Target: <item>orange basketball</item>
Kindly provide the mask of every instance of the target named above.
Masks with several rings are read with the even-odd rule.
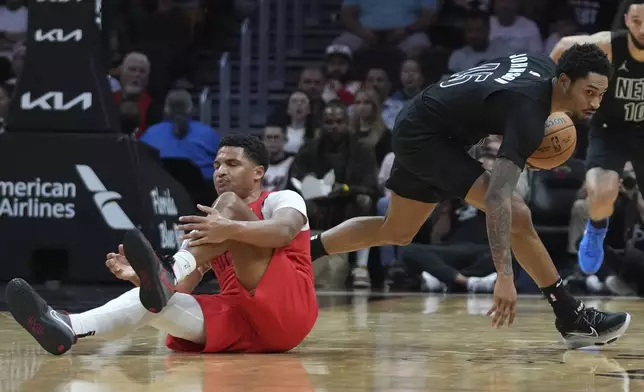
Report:
[[[567,161],[572,155],[575,149],[577,139],[576,134],[576,129],[572,120],[565,112],[555,112],[550,115],[545,124],[545,136],[539,147],[527,160],[528,164],[536,168],[547,170],[560,166]]]

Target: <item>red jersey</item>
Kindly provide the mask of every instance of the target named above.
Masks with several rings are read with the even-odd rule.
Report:
[[[299,194],[292,191],[280,191],[276,192],[262,192],[257,200],[248,205],[260,220],[270,219],[274,213],[278,209],[287,207],[296,209],[306,216],[306,209],[304,201]],[[297,270],[309,276],[313,277],[313,269],[310,252],[310,230],[307,220],[307,223],[295,238],[288,244],[280,249],[294,265]],[[214,258],[211,262],[211,266],[218,280],[222,294],[234,290],[238,289],[237,281],[231,256],[228,252]]]

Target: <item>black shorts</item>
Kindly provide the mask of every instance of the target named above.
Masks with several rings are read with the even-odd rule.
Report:
[[[600,168],[617,172],[621,176],[624,166],[627,161],[631,161],[633,165],[641,190],[644,183],[644,129],[640,130],[623,130],[607,128],[592,125],[589,135],[589,141],[586,159],[586,169]]]
[[[467,147],[463,143],[447,137],[445,130],[436,129],[432,121],[412,121],[400,116],[397,121],[392,134],[392,146],[395,157],[394,163],[386,187],[401,197],[427,203],[435,203],[454,198],[464,199],[474,183],[485,171],[480,163],[468,154]]]

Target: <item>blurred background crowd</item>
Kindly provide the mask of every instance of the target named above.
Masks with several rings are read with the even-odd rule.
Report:
[[[120,108],[122,131],[159,150],[161,157],[175,159],[166,169],[182,183],[196,202],[210,204],[216,196],[212,183],[212,163],[220,136],[234,132],[252,132],[263,138],[271,160],[264,182],[264,190],[294,189],[306,198],[312,231],[325,230],[351,217],[386,213],[390,195],[384,185],[392,165],[391,130],[397,115],[407,100],[448,74],[473,67],[489,59],[519,52],[549,53],[561,37],[610,30],[619,2],[615,0],[394,0],[272,0],[115,0],[103,3],[104,39],[110,62],[106,70],[114,97]],[[548,172],[524,172],[518,190],[530,205],[536,227],[572,291],[621,295],[644,294],[644,232],[641,228],[644,204],[630,165],[626,170],[606,244],[606,261],[597,275],[585,276],[576,269],[576,250],[586,222],[583,161],[586,147],[584,124],[580,124],[576,157],[563,166]],[[496,277],[487,242],[484,215],[459,199],[442,203],[409,246],[361,250],[340,259],[345,265],[342,285],[359,288],[463,292],[492,292]],[[5,118],[16,80],[20,77],[25,53],[28,11],[25,0],[2,0],[0,10],[0,116]],[[501,141],[492,136],[473,152],[486,168],[492,164]],[[523,293],[539,292],[517,263],[517,289]]]

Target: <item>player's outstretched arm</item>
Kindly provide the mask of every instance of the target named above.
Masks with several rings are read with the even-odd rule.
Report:
[[[520,176],[521,170],[515,163],[508,159],[501,157],[496,162],[491,172],[491,176],[485,198],[487,229],[490,248],[493,260],[498,273],[497,280],[495,284],[493,300],[494,304],[487,314],[488,316],[493,315],[492,324],[499,329],[507,319],[509,327],[513,324],[516,313],[516,290],[514,282],[510,236],[512,223],[512,195]]]
[[[568,36],[561,39],[554,47],[550,55],[553,61],[557,62],[564,51],[576,44],[592,43],[598,45],[607,55],[609,59],[612,59],[611,38],[611,31],[602,31],[604,32],[599,32],[592,35],[586,35]]]
[[[490,248],[493,260],[499,276],[511,278],[513,276],[511,250],[510,234],[512,219],[512,206],[511,202],[512,194],[517,185],[521,170],[515,163],[508,159],[504,158],[498,158],[491,172],[491,178],[485,198],[487,230]]]

